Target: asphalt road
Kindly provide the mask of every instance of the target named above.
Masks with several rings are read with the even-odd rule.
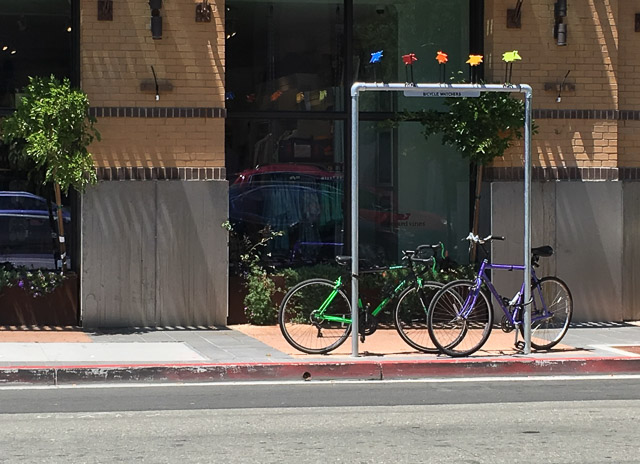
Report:
[[[0,462],[155,462],[372,462],[407,463],[411,462],[484,463],[542,462],[565,463],[640,462],[640,377],[621,378],[559,379],[542,378],[531,380],[412,382],[349,382],[280,384],[276,383],[149,386],[74,388],[0,388]]]

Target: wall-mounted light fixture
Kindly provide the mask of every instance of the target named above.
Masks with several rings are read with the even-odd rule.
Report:
[[[567,14],[567,0],[557,0],[554,6],[555,25],[554,28],[554,38],[556,39],[557,45],[562,46],[567,45],[567,24],[563,21]]]
[[[162,0],[149,0],[149,4],[151,11],[151,31],[153,39],[162,39],[162,18],[160,14],[160,10],[162,7]]]
[[[212,16],[212,11],[213,11],[212,7],[207,0],[202,0],[202,2],[196,5],[195,22],[211,22]]]
[[[521,28],[521,11],[523,0],[517,0],[515,7],[512,9],[507,9],[507,28]]]
[[[140,83],[140,90],[145,93],[154,93],[156,102],[160,100],[160,92],[170,92],[173,90],[173,86],[171,82],[165,79],[165,80],[158,79],[153,64],[151,68],[153,79],[143,79]]]

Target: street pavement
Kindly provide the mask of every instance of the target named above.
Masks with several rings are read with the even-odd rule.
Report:
[[[640,322],[572,324],[562,343],[549,351],[520,354],[513,347],[515,333],[505,334],[498,328],[493,331],[485,347],[471,357],[457,358],[420,353],[407,346],[392,328],[380,329],[359,345],[359,356],[351,356],[351,339],[330,355],[314,356],[298,352],[287,344],[276,326],[261,327],[246,325],[219,327],[146,327],[90,330],[77,327],[0,327],[0,384],[27,384],[66,385],[87,382],[191,382],[287,380],[295,381],[351,379],[366,380],[486,376],[640,373]]]

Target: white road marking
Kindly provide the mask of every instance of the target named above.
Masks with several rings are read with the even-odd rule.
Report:
[[[382,384],[421,383],[427,384],[436,383],[508,382],[553,381],[579,381],[602,380],[619,380],[640,379],[640,374],[606,374],[602,375],[569,375],[547,376],[479,377],[445,378],[407,379],[365,380],[279,381],[246,381],[204,382],[182,383],[177,382],[157,383],[99,383],[64,385],[0,385],[0,391],[7,390],[39,390],[62,389],[100,389],[107,388],[112,389],[135,388],[189,387],[218,386],[260,386],[286,385],[325,386],[332,384],[354,385],[369,383],[376,385]]]
[[[635,353],[615,348],[616,347],[627,346],[638,346],[638,344],[616,344],[615,346],[603,344],[596,344],[592,345],[588,345],[594,348],[600,350],[608,351],[614,353],[630,357],[640,357],[640,354]]]

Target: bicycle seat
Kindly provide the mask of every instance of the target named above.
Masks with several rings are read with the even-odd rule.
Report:
[[[548,246],[544,246],[533,248],[531,250],[533,256],[545,257],[549,257],[553,255],[553,249],[552,247],[547,245]]]

